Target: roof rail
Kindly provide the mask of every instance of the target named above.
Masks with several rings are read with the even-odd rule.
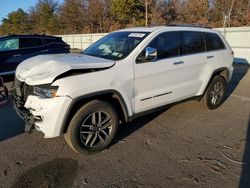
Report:
[[[183,27],[191,27],[200,28],[204,28],[213,29],[211,27],[198,25],[194,24],[170,24],[165,26],[170,26]]]
[[[32,33],[24,34],[8,33],[9,34],[5,36],[35,36],[39,37],[44,36],[49,36],[45,34]]]

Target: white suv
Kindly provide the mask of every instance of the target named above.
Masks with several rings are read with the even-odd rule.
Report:
[[[233,51],[223,37],[218,31],[206,27],[172,25],[168,26],[133,28],[116,31],[104,37],[92,45],[80,54],[66,54],[44,55],[37,56],[24,61],[17,67],[14,94],[16,111],[26,122],[26,132],[34,128],[44,133],[46,139],[64,134],[67,142],[76,152],[88,154],[103,150],[111,143],[118,129],[119,122],[130,122],[134,118],[168,104],[190,98],[196,98],[203,101],[209,109],[214,109],[222,104],[225,91],[232,74]]]

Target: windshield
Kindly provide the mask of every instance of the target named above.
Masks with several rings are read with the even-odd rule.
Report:
[[[129,55],[135,48],[149,33],[147,32],[116,32],[108,35],[104,37],[92,45],[84,51],[81,53],[83,54],[113,60],[119,60],[123,59]]]

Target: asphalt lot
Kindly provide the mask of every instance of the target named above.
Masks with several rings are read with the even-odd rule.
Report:
[[[0,107],[0,187],[106,187],[118,188],[123,187],[229,187],[250,187],[250,73],[248,66],[238,65],[235,69],[228,91],[228,97],[221,107],[212,111],[202,108],[200,103],[190,101],[170,107],[166,110],[140,118],[127,125],[121,126],[115,142],[109,149],[94,155],[86,156],[75,154],[66,144],[63,137],[52,139],[43,139],[42,134],[37,132],[28,135],[23,133],[24,125],[23,121],[18,118],[13,109],[11,102]]]

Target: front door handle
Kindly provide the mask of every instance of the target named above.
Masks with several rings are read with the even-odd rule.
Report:
[[[44,52],[48,52],[48,50],[41,50],[42,54]]]
[[[22,55],[20,54],[16,54],[11,57],[18,57]]]
[[[177,62],[172,63],[175,65],[184,64],[184,61],[181,61]]]

